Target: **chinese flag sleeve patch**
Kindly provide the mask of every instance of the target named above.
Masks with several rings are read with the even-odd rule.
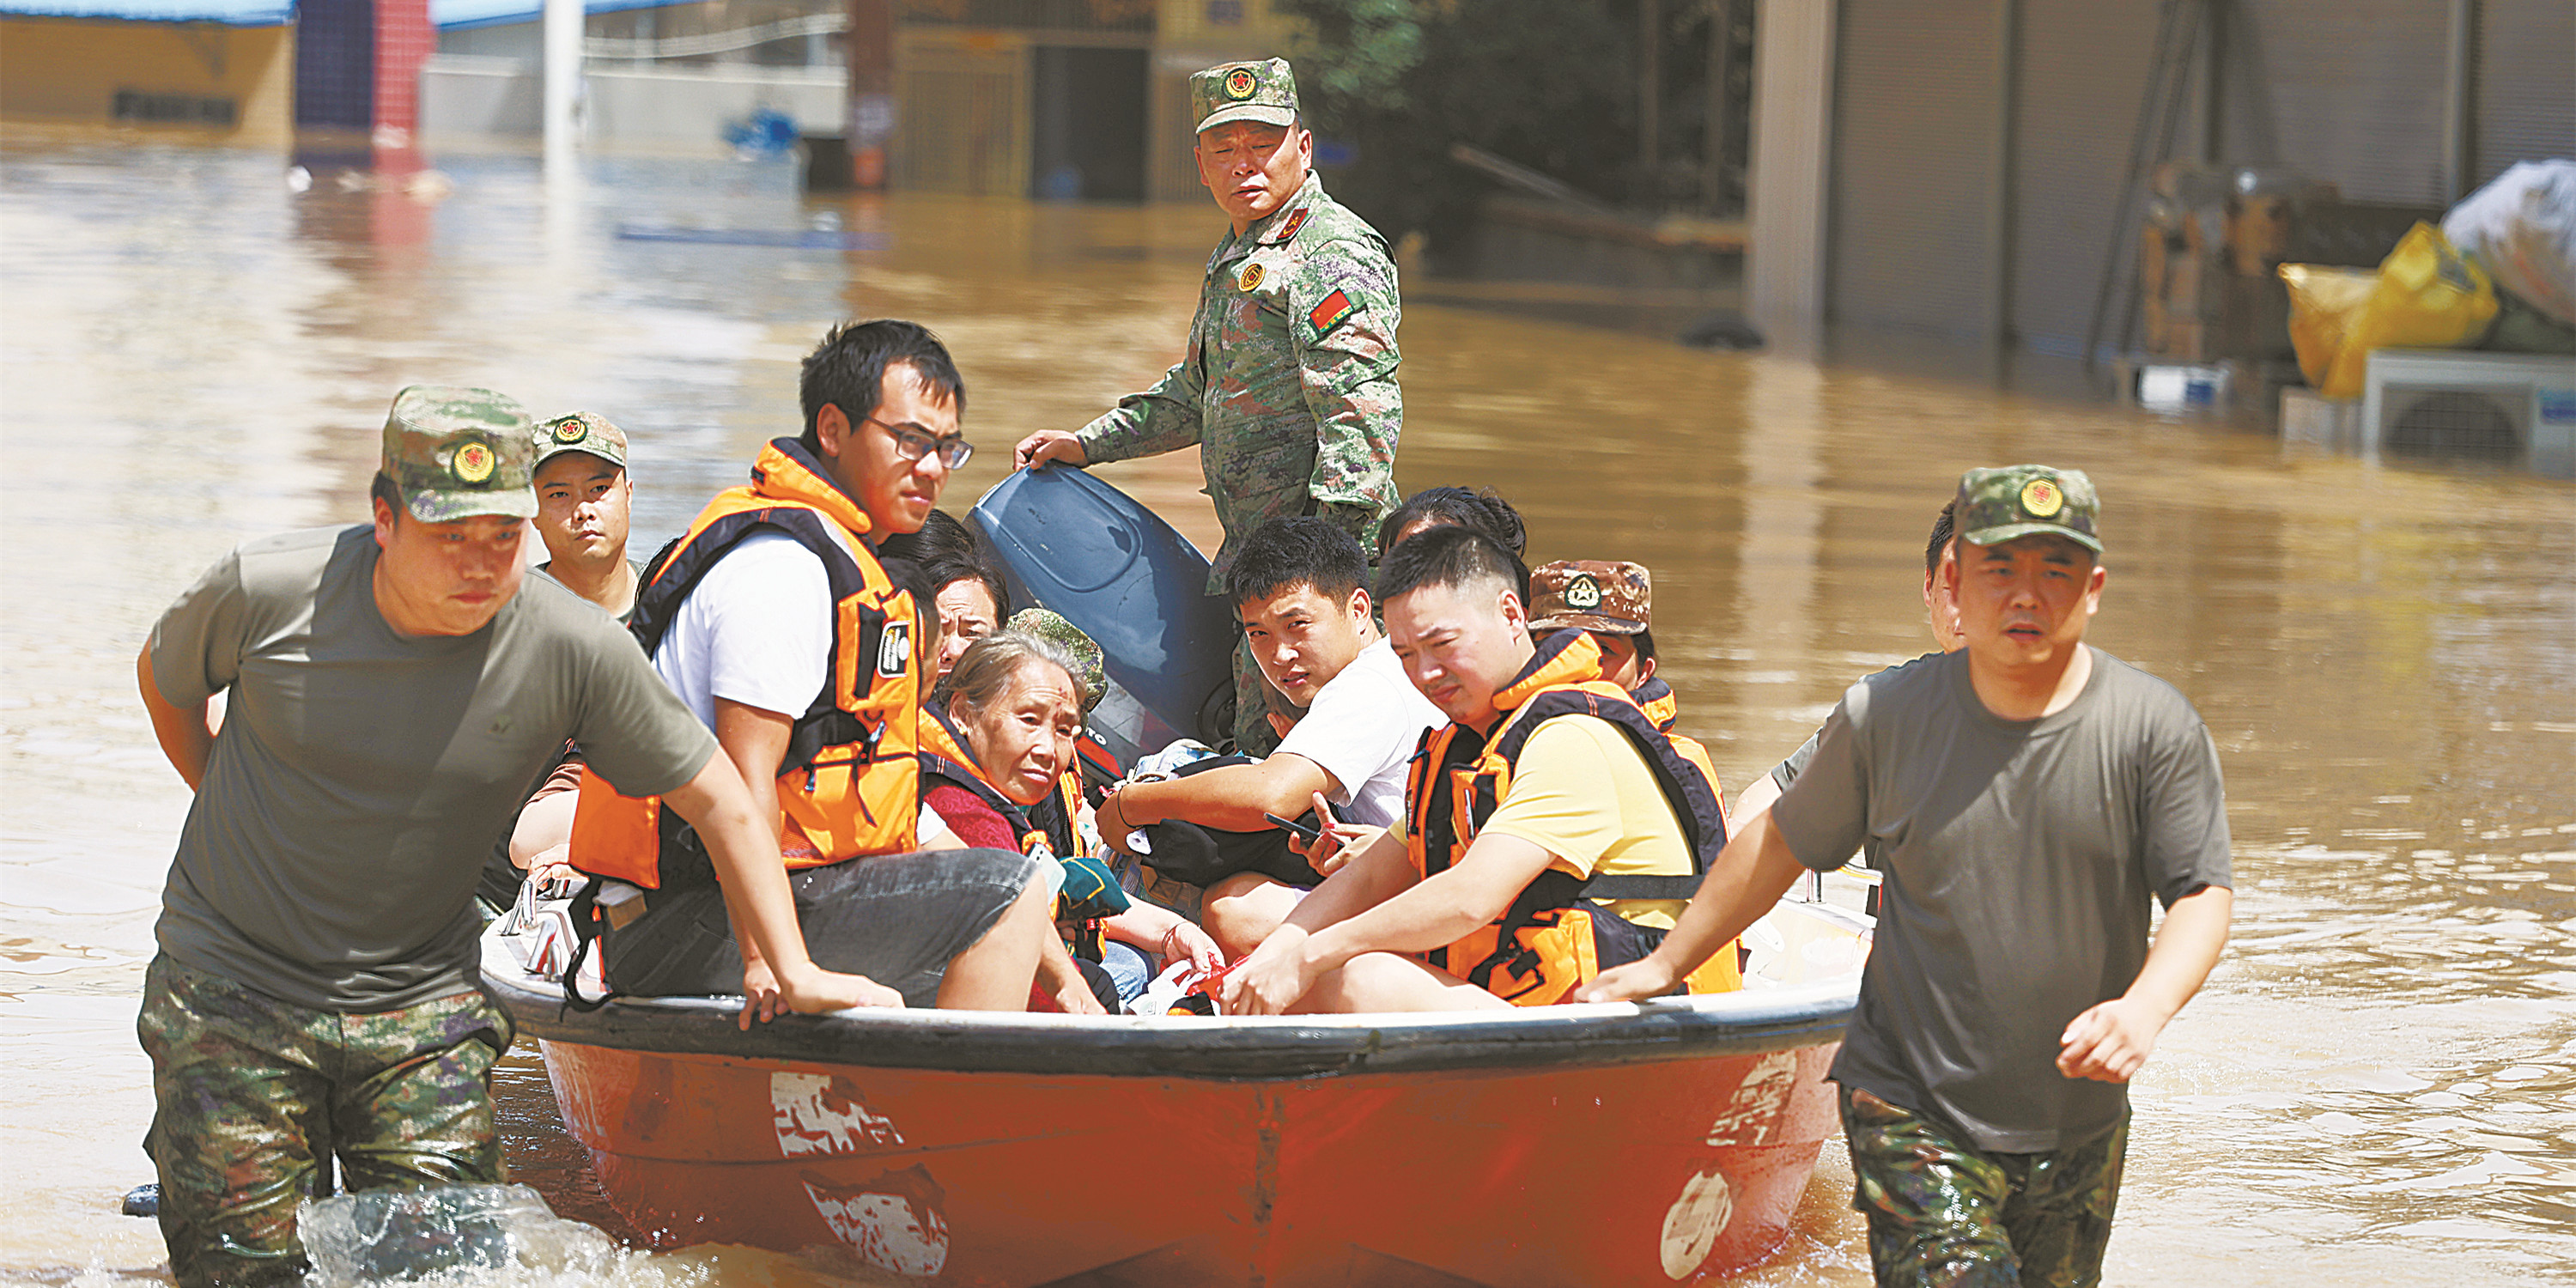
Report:
[[[1344,292],[1337,288],[1321,300],[1310,313],[1309,319],[1319,337],[1345,319],[1354,311],[1355,307]]]

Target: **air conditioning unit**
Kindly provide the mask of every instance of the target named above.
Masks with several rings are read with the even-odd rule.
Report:
[[[2576,357],[2467,351],[2382,349],[2370,354],[2361,414],[2362,452],[2374,462],[2385,455],[2483,461],[2558,478],[2576,477]]]

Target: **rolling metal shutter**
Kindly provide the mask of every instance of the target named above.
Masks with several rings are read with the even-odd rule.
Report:
[[[2276,165],[2310,178],[2334,182],[2349,201],[2444,206],[2451,200],[2444,184],[2445,54],[2450,44],[2447,5],[2436,0],[2235,0],[2224,18],[2230,29],[2222,160],[2237,165]]]
[[[2471,177],[2472,187],[2485,183],[2518,160],[2576,157],[2576,5],[2566,0],[2484,0],[2480,5],[2476,89],[2475,163]]]
[[[1994,0],[1843,0],[1839,21],[1830,225],[1828,314],[1836,324],[1917,330],[1982,341],[1998,329],[1995,251],[2000,160],[1999,38]]]
[[[2160,7],[2152,2],[2108,5],[2086,0],[2021,0],[2013,129],[2010,328],[2021,345],[2043,353],[2079,356],[2109,244],[2145,85],[2153,63]]]

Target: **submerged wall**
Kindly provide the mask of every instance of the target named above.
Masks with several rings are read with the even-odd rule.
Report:
[[[295,40],[292,28],[14,17],[0,18],[0,121],[111,124],[193,133],[224,142],[285,146],[291,138]]]

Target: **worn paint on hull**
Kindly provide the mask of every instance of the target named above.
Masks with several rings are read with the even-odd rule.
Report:
[[[1606,1066],[1248,1081],[876,1069],[623,1050],[550,1040],[541,1044],[569,1127],[593,1153],[602,1186],[624,1215],[665,1244],[723,1241],[786,1249],[838,1244],[882,1269],[977,1288],[1065,1283],[1242,1284],[1278,1288],[1367,1283],[1605,1286],[1686,1284],[1741,1268],[1777,1245],[1836,1115],[1823,1075],[1834,1047]]]

